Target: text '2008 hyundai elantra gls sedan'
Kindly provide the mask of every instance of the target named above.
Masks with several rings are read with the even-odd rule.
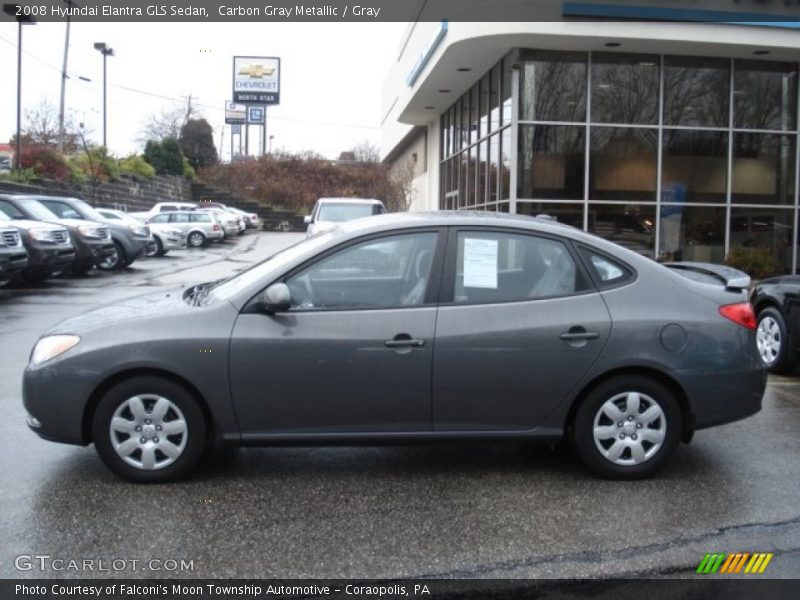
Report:
[[[56,326],[37,342],[24,376],[24,399],[30,427],[45,439],[82,445],[93,443],[107,466],[126,479],[147,482],[172,480],[188,473],[214,441],[235,445],[338,443],[464,439],[522,439],[550,443],[569,437],[586,466],[601,476],[619,478],[645,477],[664,464],[681,440],[688,441],[696,430],[743,418],[759,411],[767,377],[755,345],[755,319],[745,294],[749,279],[736,271],[713,265],[681,263],[668,268],[609,242],[548,219],[442,212],[381,216],[350,222],[312,237],[229,279],[139,297],[80,315]]]

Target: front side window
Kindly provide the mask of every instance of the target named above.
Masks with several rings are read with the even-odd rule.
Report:
[[[169,219],[170,215],[166,214],[160,214],[155,216],[147,221],[150,223],[165,223],[169,222]]]
[[[374,309],[419,306],[424,303],[438,235],[434,232],[426,232],[391,236],[359,243],[347,247],[317,262],[285,280],[292,295],[292,311],[311,310]]]
[[[170,222],[175,223],[186,223],[190,222],[189,214],[185,213],[175,213],[171,215]]]
[[[458,236],[454,301],[458,304],[526,301],[535,299],[568,295],[581,291],[586,288],[573,259],[564,243],[556,240],[536,236],[498,232],[476,232],[464,231]]]

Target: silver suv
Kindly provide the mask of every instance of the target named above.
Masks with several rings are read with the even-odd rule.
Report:
[[[303,219],[307,226],[307,236],[334,228],[339,223],[365,217],[384,214],[386,210],[384,205],[380,200],[372,199],[346,198],[320,198],[316,203],[311,214]]]
[[[197,248],[204,246],[210,241],[221,241],[225,236],[224,230],[214,214],[203,211],[175,211],[158,214],[149,218],[145,223],[155,225],[168,224],[173,228],[185,233],[187,246]]]

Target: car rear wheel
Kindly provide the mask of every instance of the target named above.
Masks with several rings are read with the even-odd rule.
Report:
[[[790,358],[787,330],[784,318],[778,309],[770,307],[759,312],[756,334],[757,349],[762,361],[770,372],[778,374],[786,373],[792,370],[795,366]]]
[[[155,238],[154,240],[156,247],[155,256],[160,257],[164,256],[166,253],[163,244],[159,238]]]
[[[187,239],[187,242],[190,247],[197,248],[204,246],[206,242],[206,238],[204,234],[200,232],[195,231],[195,232],[190,233]]]
[[[599,476],[614,479],[638,479],[650,476],[666,462],[678,445],[682,426],[681,411],[671,391],[655,380],[639,375],[617,377],[602,383],[589,393],[580,405],[575,417],[573,431],[573,442],[580,457],[587,467]]]
[[[177,480],[187,475],[201,460],[206,446],[207,432],[205,418],[196,399],[181,386],[169,380],[152,376],[133,377],[112,387],[103,397],[97,407],[92,422],[92,436],[98,453],[107,467],[120,477],[134,482],[153,483]]]

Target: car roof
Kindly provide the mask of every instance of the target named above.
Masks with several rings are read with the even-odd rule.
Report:
[[[320,198],[317,202],[321,204],[324,203],[339,203],[362,204],[383,204],[382,201],[376,199],[356,198],[347,198],[328,197],[324,198]]]

